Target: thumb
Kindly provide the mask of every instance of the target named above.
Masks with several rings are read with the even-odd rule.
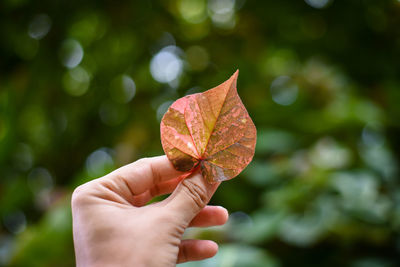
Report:
[[[185,179],[180,183],[172,194],[167,198],[169,208],[173,215],[183,222],[189,224],[196,215],[207,205],[220,183],[220,182],[212,184],[208,183],[199,172],[198,172]]]

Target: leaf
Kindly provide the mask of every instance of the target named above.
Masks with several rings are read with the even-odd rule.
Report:
[[[177,170],[182,171],[193,171],[199,164],[204,178],[210,183],[227,180],[236,176],[249,164],[253,157],[256,143],[256,129],[237,92],[236,85],[238,70],[229,79],[220,85],[205,92],[190,95],[180,98],[172,104],[164,115],[161,122],[161,140],[163,148],[167,156]]]

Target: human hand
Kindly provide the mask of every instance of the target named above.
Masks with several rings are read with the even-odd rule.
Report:
[[[208,184],[199,173],[193,175],[182,180],[182,173],[175,170],[165,155],[152,158],[145,158],[120,168],[103,177],[89,182],[78,187],[74,192],[72,196],[73,234],[77,266],[173,266],[177,263],[200,260],[214,256],[218,249],[217,243],[207,240],[182,240],[182,235],[187,227],[205,227],[224,224],[228,218],[227,210],[217,206],[206,206],[219,184]],[[151,199],[157,196],[173,192],[170,196],[163,201],[146,205]]]

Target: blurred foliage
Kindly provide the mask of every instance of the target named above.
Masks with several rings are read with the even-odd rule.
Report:
[[[172,101],[186,94],[205,90],[222,82],[240,67],[238,90],[258,129],[258,140],[255,158],[241,176],[222,184],[211,202],[229,208],[231,216],[228,225],[205,230],[189,229],[187,237],[212,238],[222,244],[216,258],[185,266],[350,266],[355,267],[400,266],[400,193],[399,174],[400,140],[400,1],[394,0],[308,0],[302,1],[196,0],[142,1],[52,1],[4,0],[0,5],[0,222],[0,266],[74,266],[69,198],[75,186],[104,174],[117,167],[140,158],[162,154],[159,133],[160,118]]]

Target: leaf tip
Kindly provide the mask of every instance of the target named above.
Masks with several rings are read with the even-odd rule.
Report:
[[[233,74],[231,78],[235,79],[236,81],[239,73],[239,69],[237,69],[234,74]]]
[[[235,72],[226,82],[230,82],[232,86],[232,83],[235,89],[236,87],[236,85],[239,72],[239,70],[238,68]]]

